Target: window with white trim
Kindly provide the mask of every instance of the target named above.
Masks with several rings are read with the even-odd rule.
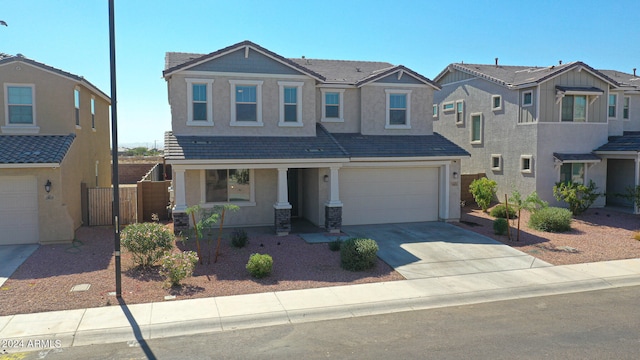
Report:
[[[562,99],[561,116],[561,121],[566,122],[585,122],[587,119],[587,95],[565,95]]]
[[[501,154],[492,154],[491,157],[491,170],[494,171],[502,171],[502,158]]]
[[[629,113],[630,97],[624,97],[623,102],[623,118],[624,120],[628,120],[629,118]]]
[[[438,116],[438,106],[439,105],[435,104],[433,106],[433,118],[437,118]]]
[[[522,173],[532,173],[533,166],[532,161],[533,163],[533,156],[531,155],[521,155],[520,160],[520,169]]]
[[[303,82],[291,82],[279,81],[280,105],[279,126],[302,126],[302,103],[301,99]]]
[[[187,112],[187,125],[194,126],[213,126],[213,104],[212,91],[214,79],[202,79],[186,78],[187,88],[187,97],[188,101]]]
[[[386,124],[385,128],[390,129],[406,129],[410,128],[410,100],[411,90],[397,90],[385,89],[387,109],[386,112]]]
[[[91,119],[92,129],[96,130],[95,125],[95,98],[92,94],[90,103],[91,113]]]
[[[263,81],[243,80],[229,80],[231,87],[231,126],[263,126],[262,115],[262,87]]]
[[[464,102],[463,100],[459,100],[455,102],[456,106],[456,121],[455,119],[456,124],[463,124],[464,122]]]
[[[253,202],[254,193],[252,180],[253,174],[251,169],[217,169],[213,170],[204,170],[205,203],[223,203],[227,202],[234,203],[244,203]]]
[[[492,95],[491,98],[491,105],[492,111],[497,111],[502,109],[502,100],[501,95]]]
[[[585,168],[586,168],[584,163],[563,163],[560,168],[560,177],[559,181],[568,184],[573,183],[584,184],[585,176]]]
[[[522,93],[522,106],[531,106],[533,103],[533,92],[534,91],[530,90]]]
[[[617,94],[609,94],[608,101],[608,117],[611,118],[615,118],[616,116]]]
[[[36,124],[35,107],[35,85],[11,84],[5,84],[5,121],[6,125],[23,126],[34,125]]]
[[[80,127],[80,89],[76,87],[74,90],[74,97],[75,113],[74,111],[75,117],[75,123],[76,127]]]
[[[321,122],[344,122],[344,89],[321,89],[322,101],[322,115]]]
[[[470,139],[471,144],[482,144],[483,138],[482,133],[483,135],[483,125],[482,116],[481,112],[476,114],[471,114]]]
[[[449,112],[454,110],[455,109],[454,102],[452,101],[448,102],[444,102],[442,106],[443,106],[442,110],[444,111],[442,112]]]

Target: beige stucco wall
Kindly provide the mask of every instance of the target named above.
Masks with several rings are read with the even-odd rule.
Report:
[[[73,240],[75,230],[82,225],[81,194],[80,184],[84,182],[90,187],[98,186],[103,187],[111,186],[109,102],[83,85],[73,80],[22,62],[13,62],[0,67],[0,123],[1,127],[6,125],[4,83],[35,85],[35,120],[39,130],[39,135],[67,135],[73,132],[76,136],[59,168],[34,168],[2,169],[2,175],[36,175],[38,182],[40,243],[64,242]],[[80,91],[80,126],[76,126],[75,119],[74,90],[76,86]],[[95,100],[95,128],[91,128],[91,100],[92,94]],[[44,194],[44,185],[48,179],[52,182],[51,194]],[[96,161],[98,161],[98,175],[96,180]]]
[[[204,73],[200,75],[173,74],[168,80],[169,102],[171,110],[173,132],[180,135],[253,136],[315,136],[315,84],[314,80],[304,77],[291,78],[287,77],[277,78],[272,76],[266,77],[256,76],[252,77],[244,76],[214,76]],[[262,88],[262,116],[263,126],[231,126],[231,85],[228,80],[250,80],[263,81]],[[187,121],[189,101],[187,94],[188,84],[186,78],[193,79],[214,79],[212,86],[213,112],[213,126],[193,126],[187,125]],[[302,106],[302,127],[287,127],[278,125],[280,113],[280,93],[278,81],[297,82],[303,82],[301,102]]]
[[[411,86],[413,87],[388,84],[388,86],[378,84],[376,85],[366,85],[361,88],[361,133],[367,135],[430,135],[433,133],[432,118],[433,88],[427,86],[421,87]],[[385,129],[387,108],[387,103],[385,90],[410,90],[410,129]]]

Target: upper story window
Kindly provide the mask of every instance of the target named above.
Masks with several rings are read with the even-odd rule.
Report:
[[[204,195],[204,202],[209,203],[223,203],[227,202],[238,203],[238,205],[244,204],[246,205],[254,201],[254,185],[252,179],[253,175],[251,169],[218,169],[214,170],[204,170],[204,184],[205,188]]]
[[[533,171],[533,156],[531,155],[521,155],[520,160],[520,169],[522,173],[532,173]]]
[[[95,129],[95,98],[92,94],[90,105],[91,109],[91,117],[92,129],[96,130]]]
[[[278,82],[280,93],[280,109],[279,126],[302,126],[302,103],[301,99],[302,93],[302,87],[304,83],[300,82],[288,82],[280,81]]]
[[[74,94],[75,114],[75,123],[76,127],[80,127],[80,89],[76,87],[74,90]]]
[[[438,116],[438,106],[439,105],[435,104],[433,106],[433,118],[437,118]]]
[[[321,121],[326,122],[344,122],[344,89],[335,89],[330,90],[326,89],[321,89],[322,99],[322,117]]]
[[[491,99],[491,103],[492,111],[497,111],[502,109],[502,102],[501,95],[492,95]]]
[[[6,123],[8,125],[35,125],[34,91],[34,85],[5,85]]]
[[[214,81],[213,79],[195,79],[187,78],[187,97],[188,101],[187,110],[187,125],[196,126],[213,126],[213,110],[212,89]]]
[[[459,100],[457,101],[456,102],[456,121],[455,119],[456,124],[460,124],[464,123],[464,102],[463,100]]]
[[[563,163],[560,169],[560,182],[569,184],[572,183],[584,184],[585,172],[585,163]]]
[[[483,131],[483,127],[482,114],[471,114],[471,138],[470,140],[471,144],[482,144],[483,139],[482,135]]]
[[[390,129],[396,128],[401,128],[405,129],[410,128],[410,98],[411,90],[385,90],[386,96],[387,111],[386,112],[386,124],[385,128]]]
[[[494,171],[502,171],[502,155],[500,154],[492,154],[491,157],[491,170]]]
[[[561,121],[576,122],[585,122],[587,114],[587,99],[585,95],[565,95],[562,99],[561,117]]]
[[[629,113],[630,97],[624,97],[623,108],[623,119],[628,120],[629,118]]]
[[[263,81],[241,80],[229,80],[231,87],[231,126],[263,126],[262,117],[262,87]]]
[[[613,94],[610,94],[608,98],[608,117],[611,118],[615,118],[616,116],[617,95]]]
[[[454,102],[452,101],[448,102],[443,103],[443,112],[448,112],[453,111],[455,107],[454,106]]]
[[[533,103],[533,91],[529,90],[531,91],[526,91],[522,93],[522,106],[531,106]]]

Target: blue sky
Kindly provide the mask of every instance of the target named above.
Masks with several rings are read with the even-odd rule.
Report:
[[[250,40],[285,57],[383,61],[404,65],[432,79],[450,63],[463,61],[467,63],[492,63],[497,56],[501,64],[543,66],[580,60],[596,68],[631,72],[634,67],[640,68],[640,28],[638,22],[639,5],[637,0],[489,1],[328,0],[318,1],[211,1],[115,0],[119,144],[124,145],[139,143],[152,147],[162,143],[163,135],[171,126],[166,86],[162,76],[165,51],[208,53],[244,40]],[[9,27],[0,27],[0,52],[11,54],[21,53],[27,57],[84,77],[109,95],[110,91],[108,22],[108,0],[0,0],[0,19],[8,23]]]

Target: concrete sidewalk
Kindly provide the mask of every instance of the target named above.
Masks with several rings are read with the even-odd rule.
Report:
[[[640,285],[640,258],[605,262],[521,269],[426,278],[401,281],[233,296],[130,305],[123,304],[107,307],[17,315],[0,317],[0,338],[6,344],[22,344],[17,346],[0,349],[0,354],[40,350],[44,348],[78,346],[102,343],[125,342],[142,342],[147,339],[191,334],[353,317],[496,301]]]

